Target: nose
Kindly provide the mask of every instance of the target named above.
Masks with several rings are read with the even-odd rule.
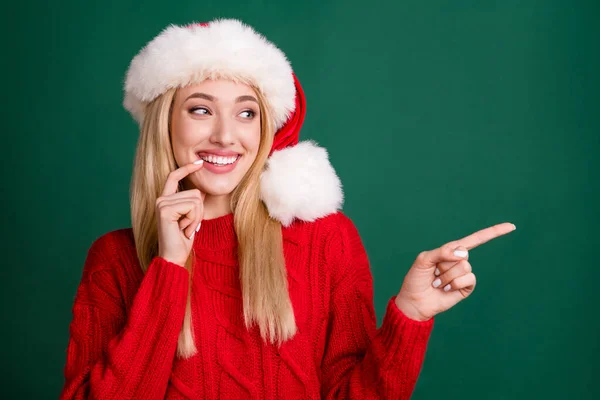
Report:
[[[223,146],[230,145],[234,143],[233,124],[227,117],[222,115],[218,115],[216,119],[216,123],[214,124],[212,133],[210,137],[210,142],[214,144],[219,144]]]

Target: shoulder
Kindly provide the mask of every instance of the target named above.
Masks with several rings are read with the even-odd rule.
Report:
[[[299,243],[306,244],[315,240],[322,240],[339,229],[346,229],[353,224],[349,217],[345,215],[342,211],[337,211],[309,221],[299,219],[295,219],[288,225],[282,225],[282,230],[284,239],[289,239]],[[318,237],[314,236],[318,233]]]
[[[343,263],[345,258],[352,257],[364,254],[364,247],[357,228],[353,220],[342,211],[338,211],[310,222],[298,220],[294,221],[289,227],[283,227],[283,236],[284,240],[292,241],[302,246],[306,246],[313,249],[317,249],[321,252],[328,263]]]
[[[132,228],[122,228],[107,232],[96,238],[92,243],[88,251],[88,257],[94,257],[102,259],[111,259],[125,253],[135,252],[135,243]]]
[[[287,228],[282,229],[284,241],[295,243],[294,250],[306,254],[307,263],[318,263],[318,270],[326,276],[331,288],[346,287],[351,286],[360,282],[369,286],[371,278],[370,262],[357,228],[352,219],[341,211],[339,211],[310,222],[302,221],[295,221]]]
[[[357,229],[352,219],[339,209],[322,217],[316,218],[311,221],[306,221],[298,219],[294,220],[289,226],[284,226],[282,227],[284,234],[294,234],[297,236],[306,233],[316,231],[323,234],[339,234],[343,235],[348,234],[358,234]]]
[[[106,284],[113,284],[134,279],[139,279],[138,275],[142,276],[142,272],[139,265],[132,228],[122,228],[107,232],[96,238],[92,243],[87,252],[82,275],[82,283],[100,283],[101,280]]]

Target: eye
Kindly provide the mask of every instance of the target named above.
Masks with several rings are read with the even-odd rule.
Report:
[[[254,117],[255,116],[255,112],[251,110],[244,110],[246,111],[242,111],[239,115],[243,117],[243,118],[247,118],[250,119]]]
[[[206,115],[210,114],[209,110],[207,108],[203,107],[194,107],[189,110],[189,111],[193,113],[202,115]],[[197,111],[199,112],[196,112]]]

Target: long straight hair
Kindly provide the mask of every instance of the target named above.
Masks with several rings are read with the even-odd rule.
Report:
[[[279,345],[294,336],[297,330],[289,292],[283,248],[281,224],[270,217],[267,208],[259,198],[260,176],[266,165],[275,134],[270,110],[261,92],[253,87],[258,98],[261,116],[261,133],[258,152],[255,161],[232,193],[231,206],[234,216],[234,225],[238,243],[238,256],[245,326],[249,329],[256,324],[264,341]],[[132,226],[138,259],[144,274],[154,257],[158,256],[158,235],[155,202],[162,192],[169,173],[177,167],[173,152],[170,136],[171,115],[177,89],[169,90],[148,104],[137,145],[130,189],[130,195]],[[193,331],[191,308],[191,297],[195,256],[192,250],[185,266],[190,273],[189,287],[185,315],[177,346],[177,357],[188,358],[197,353]]]

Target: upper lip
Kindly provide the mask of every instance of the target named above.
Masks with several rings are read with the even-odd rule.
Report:
[[[196,154],[201,157],[204,156],[211,156],[209,155],[224,157],[236,157],[240,155],[240,153],[230,151],[218,150],[205,150],[203,151],[197,151]]]

